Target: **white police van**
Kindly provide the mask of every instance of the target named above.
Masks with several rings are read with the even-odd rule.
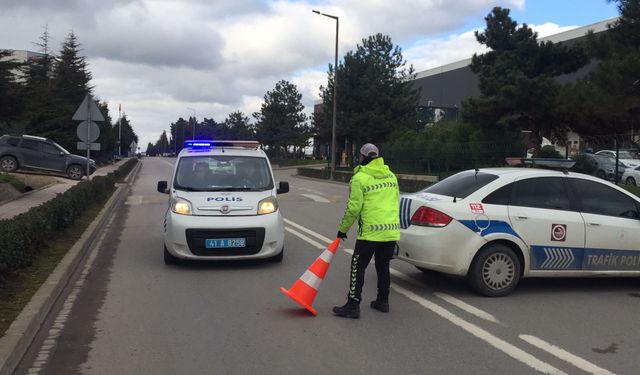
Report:
[[[401,235],[397,257],[424,271],[435,271],[467,277],[472,287],[481,294],[488,296],[503,296],[513,291],[521,277],[640,276],[640,198],[609,182],[584,174],[532,168],[494,168],[460,172],[419,192],[402,196],[400,209]]]
[[[185,147],[177,157],[171,182],[159,181],[157,185],[158,192],[170,194],[169,207],[165,215],[164,232],[164,260],[166,264],[176,263],[181,259],[204,260],[239,259],[255,258],[281,262],[284,254],[284,224],[276,195],[289,192],[288,182],[282,180],[276,188],[270,162],[257,141],[185,141]]]

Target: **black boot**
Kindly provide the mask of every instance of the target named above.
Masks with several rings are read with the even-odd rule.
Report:
[[[371,308],[375,309],[382,312],[389,312],[389,307],[388,298],[383,298],[379,297],[375,300],[371,302]]]
[[[360,310],[358,301],[348,300],[346,304],[342,306],[337,306],[333,307],[333,313],[337,316],[350,318],[354,319],[358,319],[360,315]]]

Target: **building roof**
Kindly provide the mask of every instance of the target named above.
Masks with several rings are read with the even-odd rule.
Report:
[[[573,29],[539,39],[539,41],[549,41],[555,43],[559,43],[579,38],[585,36],[591,29],[595,33],[599,33],[607,30],[608,25],[614,23],[619,17],[615,17],[606,20]],[[417,73],[415,79],[418,79],[439,74],[450,71],[466,67],[471,64],[472,58],[468,58],[463,60],[418,72]]]

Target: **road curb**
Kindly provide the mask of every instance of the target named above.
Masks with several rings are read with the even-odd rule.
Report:
[[[122,199],[127,189],[120,184],[116,189],[103,208],[85,230],[79,240],[75,243],[34,295],[29,302],[0,339],[0,375],[10,375],[17,367],[45,321],[50,312],[86,254],[118,202]],[[131,182],[140,169],[141,162],[137,164],[124,180],[127,185]]]

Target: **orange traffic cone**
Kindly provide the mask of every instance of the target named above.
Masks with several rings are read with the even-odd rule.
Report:
[[[288,291],[281,287],[280,290],[314,315],[317,315],[317,311],[311,306],[317,294],[319,287],[329,268],[333,256],[341,243],[341,239],[337,237],[327,248],[301,276],[292,286]]]

